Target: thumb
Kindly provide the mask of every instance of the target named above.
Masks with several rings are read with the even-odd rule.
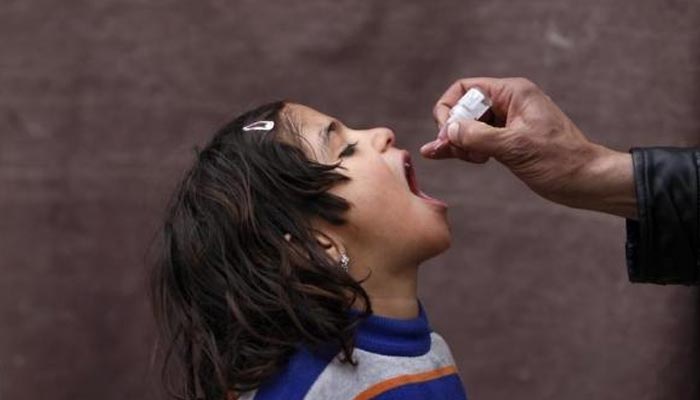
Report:
[[[476,120],[460,120],[448,124],[446,131],[450,143],[466,151],[476,152],[490,156],[495,156],[500,152],[503,133],[506,128],[497,128]]]

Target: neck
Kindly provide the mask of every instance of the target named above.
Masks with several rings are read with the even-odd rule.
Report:
[[[419,314],[419,310],[417,294],[417,277],[418,265],[401,269],[399,273],[391,274],[380,274],[379,271],[373,271],[372,275],[363,284],[372,304],[373,313],[380,316],[399,319],[409,319],[416,318]]]
[[[417,297],[409,298],[378,298],[370,296],[371,301],[374,314],[389,318],[404,319],[409,319],[416,318],[419,314],[419,310]]]

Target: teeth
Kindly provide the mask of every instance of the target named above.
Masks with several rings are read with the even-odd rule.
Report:
[[[413,183],[411,171],[412,168],[410,162],[406,161],[407,162],[404,162],[405,171],[404,172],[406,176],[407,183],[411,192],[415,193],[415,190],[413,186]]]

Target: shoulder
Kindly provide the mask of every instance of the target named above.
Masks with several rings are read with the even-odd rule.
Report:
[[[290,359],[282,370],[270,379],[263,383],[257,391],[248,392],[241,395],[241,400],[251,400],[286,399],[290,400],[299,399],[304,399],[310,388],[336,355],[335,349],[328,349],[316,351],[311,351],[305,348],[300,348]]]
[[[424,354],[417,356],[396,356],[379,354],[356,348],[354,352],[354,358],[357,362],[357,366],[342,362],[337,358],[333,359],[319,376],[307,393],[306,400],[363,398],[367,395],[373,393],[379,394],[404,386],[414,384],[419,384],[449,376],[454,376],[459,381],[454,360],[445,340],[439,334],[431,332],[431,349]]]
[[[243,393],[238,400],[297,399],[313,400],[328,399],[351,399],[357,396],[396,390],[407,385],[413,386],[447,377],[454,377],[461,388],[454,359],[444,338],[436,332],[430,332],[430,349],[424,354],[416,356],[402,356],[386,355],[355,348],[353,355],[356,365],[341,361],[338,352],[311,352],[305,349],[299,350],[289,361],[283,370],[261,386],[257,391]]]
[[[455,362],[448,344],[444,338],[439,334],[433,331],[431,334],[431,352],[443,360],[445,364],[455,364]]]

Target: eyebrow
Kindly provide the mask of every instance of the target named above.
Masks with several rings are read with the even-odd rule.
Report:
[[[336,131],[329,129],[335,121],[332,121],[324,126],[319,132],[319,136],[321,140],[321,144],[327,149],[325,150],[329,150],[330,138],[331,134]]]

